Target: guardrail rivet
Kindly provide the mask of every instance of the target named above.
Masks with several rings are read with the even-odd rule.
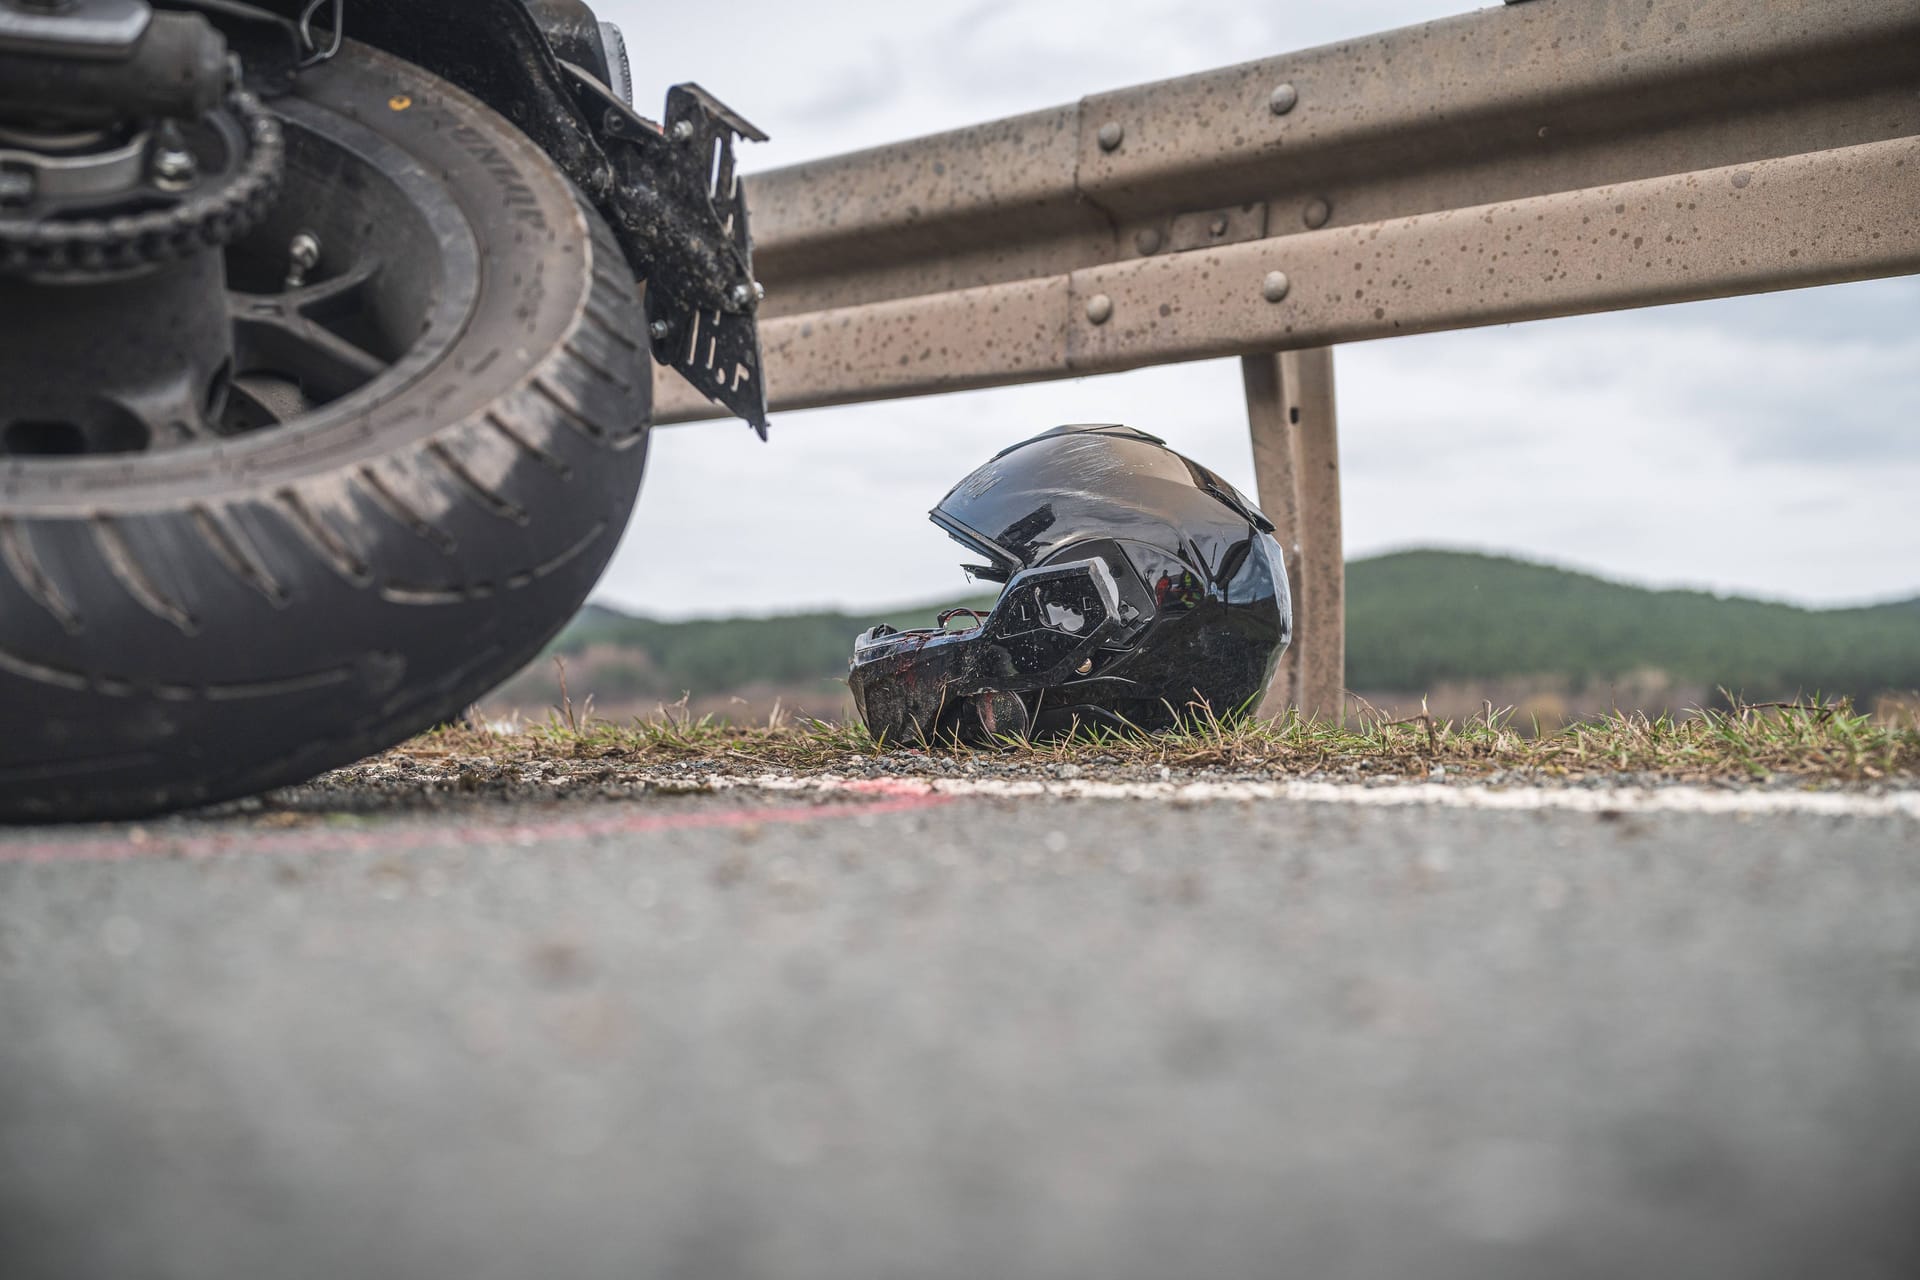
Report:
[[[1119,122],[1107,122],[1100,127],[1097,134],[1098,143],[1104,151],[1112,152],[1120,146],[1124,136],[1124,128]]]
[[[1262,287],[1263,296],[1269,303],[1278,303],[1286,297],[1290,289],[1290,281],[1284,272],[1276,270],[1268,273],[1264,279]]]
[[[1112,299],[1106,294],[1096,294],[1087,301],[1086,314],[1089,321],[1096,325],[1105,324],[1111,317],[1114,309]]]
[[[1147,228],[1138,232],[1135,237],[1135,245],[1139,253],[1146,255],[1154,254],[1162,247],[1163,241],[1162,233],[1156,228]]]
[[[1331,215],[1331,205],[1325,198],[1314,198],[1305,207],[1302,214],[1304,225],[1309,229],[1318,229],[1326,225]]]
[[[1269,99],[1269,106],[1274,115],[1286,115],[1298,102],[1298,92],[1292,83],[1280,83],[1272,92]]]

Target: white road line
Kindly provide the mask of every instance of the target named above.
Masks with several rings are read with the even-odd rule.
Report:
[[[956,797],[1133,800],[1186,804],[1275,800],[1368,807],[1426,806],[1482,810],[1653,813],[1767,816],[1897,817],[1920,821],[1920,790],[1896,790],[1877,793],[1764,789],[1722,789],[1683,785],[1665,787],[1493,786],[1481,784],[1406,783],[1371,786],[1312,781],[1261,781],[1121,782],[1090,780],[931,779],[910,777],[852,778],[832,774],[806,777],[766,774],[757,776],[713,775],[702,780],[717,789],[748,788],[767,791],[886,794],[933,794]]]

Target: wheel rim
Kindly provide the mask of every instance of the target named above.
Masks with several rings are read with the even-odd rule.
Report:
[[[215,433],[224,436],[267,429],[318,427],[350,417],[398,390],[438,361],[464,330],[479,291],[480,254],[473,233],[453,200],[394,143],[336,112],[299,98],[275,104],[287,135],[287,166],[282,198],[258,228],[227,251],[228,308],[236,344],[231,389]],[[302,281],[290,284],[293,242],[308,235],[318,242],[318,257]]]

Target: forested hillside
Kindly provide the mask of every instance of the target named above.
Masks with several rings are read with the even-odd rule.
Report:
[[[1556,674],[1578,683],[1656,669],[1684,682],[1734,689],[1752,700],[1820,690],[1866,700],[1878,692],[1920,688],[1920,600],[1860,609],[1814,610],[1692,591],[1654,591],[1509,559],[1453,552],[1413,551],[1353,562],[1348,567],[1348,658],[1350,687],[1417,690],[1442,682],[1515,675]]]
[[[1864,705],[1883,692],[1920,689],[1920,599],[1871,608],[1821,611],[1690,591],[1655,591],[1512,559],[1457,552],[1411,551],[1352,562],[1348,568],[1348,687],[1419,694],[1447,683],[1550,675],[1573,687],[1656,671],[1685,686],[1733,689],[1753,701],[1814,692],[1851,695]],[[928,626],[938,605],[867,615],[824,612],[772,618],[661,622],[590,605],[554,645],[581,672],[571,691],[578,698],[591,691],[602,704],[709,696],[753,686],[803,689],[844,676],[854,634],[878,621]],[[531,669],[515,702],[545,706],[552,675],[548,662]]]

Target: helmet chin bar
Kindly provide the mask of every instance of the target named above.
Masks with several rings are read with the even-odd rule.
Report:
[[[1026,733],[1028,710],[1013,695],[1062,686],[1097,675],[1103,648],[1123,640],[1137,626],[1138,613],[1123,602],[1111,568],[1096,557],[1029,568],[1012,576],[987,618],[964,630],[871,628],[856,639],[850,682],[860,711],[875,736],[891,741],[932,739],[947,721],[966,738]]]

